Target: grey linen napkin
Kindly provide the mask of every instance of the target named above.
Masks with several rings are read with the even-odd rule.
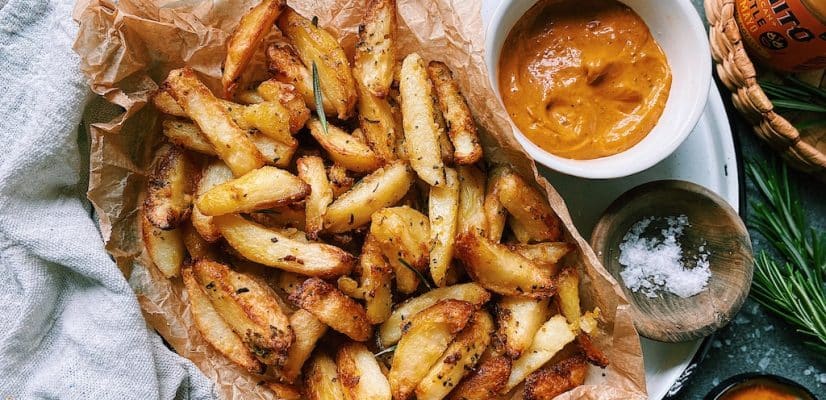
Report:
[[[88,171],[88,141],[79,129],[84,107],[91,97],[71,47],[78,28],[71,17],[72,1],[0,0],[0,185],[0,399],[215,399],[214,386],[192,363],[167,349],[157,334],[146,326],[133,291],[105,250],[85,196]]]

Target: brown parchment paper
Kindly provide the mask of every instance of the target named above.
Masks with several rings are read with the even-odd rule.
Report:
[[[217,384],[216,391],[227,399],[272,398],[272,393],[258,384],[260,380],[229,363],[204,342],[194,330],[180,279],[166,280],[145,256],[138,234],[137,212],[153,147],[160,140],[159,117],[153,107],[146,106],[151,96],[170,69],[188,65],[197,71],[210,87],[217,90],[227,39],[245,11],[254,4],[255,0],[121,0],[116,4],[108,0],[79,0],[72,16],[81,24],[75,46],[92,90],[123,109],[123,113],[109,122],[90,125],[91,150],[89,198],[96,209],[105,245],[133,286],[149,325],[158,331],[179,354],[190,359]],[[398,0],[399,56],[415,51],[427,60],[441,60],[451,67],[483,131],[483,141],[487,159],[512,164],[524,177],[534,177],[537,185],[546,191],[551,205],[563,221],[567,239],[578,245],[577,263],[583,272],[583,307],[599,306],[602,312],[601,332],[595,340],[612,362],[605,370],[593,368],[585,385],[560,397],[566,399],[629,399],[646,397],[640,342],[632,323],[629,307],[617,285],[576,230],[562,198],[540,174],[514,138],[504,109],[500,106],[488,81],[484,58],[484,29],[480,14],[481,2],[469,0]],[[292,0],[289,5],[305,16],[318,16],[319,24],[339,37],[345,50],[351,55],[366,0]]]

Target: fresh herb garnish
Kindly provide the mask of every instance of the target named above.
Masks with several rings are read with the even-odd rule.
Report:
[[[826,272],[826,236],[814,229],[808,222],[799,201],[797,190],[789,180],[786,166],[775,161],[771,163],[759,162],[749,162],[746,167],[748,174],[764,197],[764,201],[753,203],[754,213],[748,224],[773,245],[781,259],[775,259],[763,250],[755,258],[755,269],[751,295],[758,302],[794,326],[809,339],[805,342],[822,354],[826,354],[826,292],[823,285]]]
[[[395,351],[397,346],[398,345],[393,345],[379,352],[374,354],[375,357],[378,357],[383,355],[388,354]]]
[[[315,99],[316,111],[323,130],[326,135],[328,132],[326,115],[323,106],[323,96],[320,85],[320,81],[317,68],[315,61],[313,61],[312,66],[312,70],[313,90]]]
[[[764,80],[759,81],[760,86],[769,98],[775,108],[781,110],[811,112],[821,114],[826,114],[826,90],[820,88],[809,84],[798,79],[792,76],[785,76],[782,83],[773,82]],[[826,118],[820,118],[818,117],[794,124],[797,129],[801,130],[826,124]]]
[[[432,290],[433,286],[428,280],[421,272],[414,268],[402,258],[398,258],[398,261],[404,266],[408,269],[414,272],[425,285],[428,289],[428,290]]]

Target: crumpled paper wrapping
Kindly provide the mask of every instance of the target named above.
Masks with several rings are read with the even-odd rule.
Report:
[[[96,209],[106,247],[129,280],[136,292],[146,319],[179,354],[192,360],[203,372],[217,383],[218,392],[229,399],[272,398],[272,393],[260,385],[260,379],[231,364],[204,342],[193,328],[181,281],[165,279],[146,257],[138,234],[137,213],[153,148],[160,139],[159,114],[146,103],[171,69],[189,65],[201,75],[213,90],[218,89],[226,42],[242,15],[256,1],[140,0],[79,0],[72,16],[81,24],[75,46],[92,90],[123,109],[123,113],[110,122],[91,125],[91,153],[89,198]],[[487,159],[511,164],[526,177],[534,176],[537,184],[547,192],[551,205],[563,221],[567,238],[578,245],[578,261],[583,272],[583,306],[589,309],[596,305],[603,311],[602,333],[596,340],[612,363],[605,371],[593,368],[585,385],[560,397],[566,399],[616,399],[645,398],[645,383],[640,343],[632,322],[628,305],[616,283],[602,267],[587,243],[576,231],[564,202],[550,184],[539,175],[535,166],[515,140],[504,109],[500,106],[488,81],[484,58],[484,30],[478,1],[456,0],[398,0],[399,55],[415,51],[427,60],[441,60],[451,67],[482,129]],[[338,36],[348,55],[352,53],[366,0],[295,0],[287,3],[305,16],[318,16],[319,24]]]

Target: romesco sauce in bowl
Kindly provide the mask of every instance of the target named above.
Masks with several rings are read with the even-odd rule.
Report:
[[[664,52],[654,39],[645,23],[633,10],[615,0],[541,0],[518,20],[506,38],[499,61],[499,87],[503,103],[514,123],[529,140],[549,153],[569,159],[586,160],[618,154],[640,142],[655,126],[663,112],[671,86],[671,71]]]

